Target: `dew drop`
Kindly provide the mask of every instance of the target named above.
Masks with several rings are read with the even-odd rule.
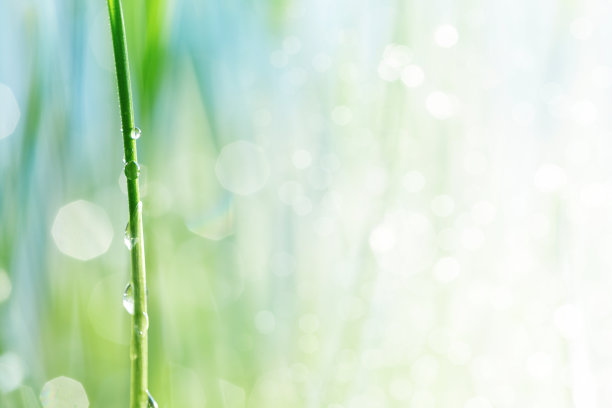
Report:
[[[134,127],[136,128],[133,128],[130,134],[130,137],[134,140],[136,140],[140,138],[142,132],[141,131],[138,127]]]
[[[135,329],[137,332],[139,336],[144,336],[148,330],[149,324],[148,314],[147,313],[143,313],[143,317],[139,322],[135,324]]]
[[[131,251],[134,247],[138,241],[138,237],[133,237],[130,232],[130,225],[129,221],[126,225],[124,237],[124,242],[127,248]]]
[[[148,402],[147,407],[150,408],[158,408],[158,405],[154,398],[152,396],[148,389],[147,391],[148,398]]]
[[[139,164],[135,161],[131,161],[124,165],[124,171],[125,175],[128,180],[136,180],[138,177],[140,172],[140,168]]]
[[[132,286],[131,282],[126,285],[123,295],[123,305],[126,310],[130,315],[134,315],[134,299]]]

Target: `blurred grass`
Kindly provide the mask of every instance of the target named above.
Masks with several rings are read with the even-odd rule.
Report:
[[[125,1],[137,124],[142,130],[141,155],[150,298],[150,390],[162,407],[468,407],[465,402],[480,395],[498,407],[525,406],[584,407],[607,406],[606,370],[609,359],[609,224],[605,205],[585,207],[589,200],[597,202],[598,182],[608,192],[611,150],[604,113],[610,108],[609,90],[592,87],[593,67],[612,63],[604,50],[605,28],[587,46],[569,35],[571,21],[594,10],[579,4],[484,3],[355,2],[239,1],[218,2]],[[14,291],[0,307],[0,354],[15,353],[22,359],[26,387],[0,394],[0,407],[25,407],[47,380],[64,374],[83,383],[92,407],[124,407],[128,397],[128,317],[121,305],[121,295],[128,278],[128,254],[121,239],[127,218],[121,184],[119,120],[104,5],[67,0],[56,2],[21,1],[0,4],[0,81],[12,88],[22,113],[16,132],[0,142],[0,268],[8,272]],[[57,249],[49,232],[59,207],[77,199],[89,200],[108,212],[115,236],[108,251],[91,261],[74,260]],[[216,159],[224,145],[239,139],[262,147],[271,169],[266,187],[252,196],[235,195],[221,187],[215,172]],[[426,75],[422,86],[408,89],[398,81],[385,82],[377,71],[388,44],[404,44]],[[564,188],[546,194],[538,190],[533,178],[543,163],[557,163],[568,176]],[[584,314],[586,339],[560,335],[558,319],[566,304],[575,305]],[[426,98],[439,89],[460,100],[460,112],[446,120],[433,119]],[[461,34],[458,45],[448,49],[437,47],[431,39],[437,25],[452,22]],[[438,260],[450,256],[462,266],[459,278],[443,284],[434,276]],[[596,106],[601,121],[590,127],[576,122],[574,105],[586,99]],[[310,213],[282,202],[289,181],[303,190]],[[452,196],[454,208],[450,216],[437,216],[431,202],[442,194]],[[373,235],[394,232],[397,246],[387,252],[374,250]],[[418,172],[426,182],[416,194],[406,188],[406,173]],[[297,149],[310,152],[312,164],[301,170],[292,162]],[[579,376],[597,380],[598,393],[580,388]],[[479,212],[483,202],[493,207],[492,220]],[[530,124],[520,115],[525,105],[533,110]],[[598,394],[600,403],[587,404],[582,396]]]

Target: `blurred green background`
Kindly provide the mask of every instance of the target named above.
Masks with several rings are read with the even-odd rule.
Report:
[[[605,1],[458,1],[272,0],[266,1],[124,0],[136,122],[143,132],[138,142],[143,198],[149,298],[150,390],[162,407],[267,408],[371,408],[612,407],[612,183],[612,53],[610,49],[612,5]],[[49,397],[52,384],[63,384],[76,406],[104,407],[127,407],[129,379],[129,316],[121,304],[129,273],[128,252],[123,241],[127,212],[118,105],[106,2],[71,0],[0,0],[0,407],[39,407],[68,407]]]

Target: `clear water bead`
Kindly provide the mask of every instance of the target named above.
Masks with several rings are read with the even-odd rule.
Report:
[[[158,405],[154,398],[152,396],[148,389],[147,391],[148,398],[148,402],[147,407],[150,408],[158,408]]]
[[[131,251],[134,247],[138,241],[138,238],[131,235],[130,230],[130,225],[129,221],[126,225],[124,236],[124,242],[127,248]]]
[[[130,134],[130,137],[134,140],[136,140],[140,138],[142,132],[140,131],[142,130],[137,127],[133,128]]]
[[[138,178],[140,171],[140,167],[138,163],[137,162],[132,160],[124,165],[124,171],[125,175],[128,180],[134,180]]]
[[[143,317],[141,321],[140,322],[135,324],[135,329],[140,336],[144,336],[148,330],[149,324],[148,314],[147,313],[143,313]]]
[[[134,315],[134,299],[133,290],[131,282],[126,285],[123,295],[123,305],[126,310],[130,315]]]

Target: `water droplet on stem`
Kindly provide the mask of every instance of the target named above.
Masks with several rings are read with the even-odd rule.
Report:
[[[130,137],[134,140],[136,140],[140,138],[142,132],[141,131],[138,127],[134,127],[136,128],[133,128],[130,134]]]
[[[130,228],[130,223],[128,222],[125,229],[124,240],[124,242],[127,248],[131,251],[134,247],[138,241],[137,237],[131,235]]]
[[[144,336],[148,330],[149,324],[148,314],[147,313],[143,313],[142,319],[140,321],[136,323],[134,328],[140,336]]]
[[[147,407],[150,408],[158,408],[158,405],[154,398],[152,396],[148,389],[147,391],[148,398],[148,402]]]
[[[134,315],[134,299],[132,285],[130,281],[126,286],[123,295],[123,305],[126,310],[130,315]]]
[[[140,172],[140,168],[139,164],[135,161],[132,160],[124,165],[124,171],[125,175],[128,180],[136,180],[138,177]]]

